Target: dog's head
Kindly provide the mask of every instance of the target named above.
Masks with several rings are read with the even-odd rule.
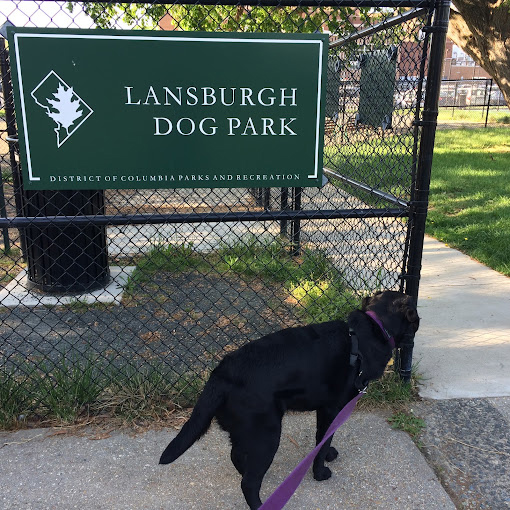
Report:
[[[420,319],[412,298],[402,293],[394,291],[379,291],[372,296],[364,298],[362,302],[362,311],[371,311],[375,312],[387,331],[394,339],[397,347],[413,338],[419,327]]]

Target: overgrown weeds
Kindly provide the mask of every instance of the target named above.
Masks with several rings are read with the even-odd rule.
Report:
[[[378,380],[371,382],[366,395],[360,402],[362,407],[369,408],[373,406],[378,407],[382,405],[388,408],[397,410],[402,405],[404,406],[418,398],[418,389],[420,382],[420,377],[413,366],[410,383],[403,381],[391,362],[382,377]]]
[[[44,414],[52,417],[64,423],[73,422],[83,410],[96,402],[103,389],[101,377],[94,368],[95,362],[91,359],[79,359],[75,358],[70,361],[63,356],[59,363],[52,365],[48,363],[42,364],[38,369],[39,382],[37,386],[38,400]]]
[[[27,374],[18,375],[13,371],[0,371],[0,429],[19,428],[31,423],[38,416],[44,416],[46,425],[67,425],[83,421],[99,423],[104,422],[130,426],[143,426],[166,422],[176,413],[193,406],[210,373],[194,374],[171,374],[164,365],[148,365],[140,367],[131,363],[121,368],[113,366],[100,367],[97,359],[71,363],[63,357],[60,362],[52,365],[44,364]],[[381,379],[370,384],[367,395],[359,401],[358,407],[363,410],[384,409],[392,411],[389,421],[393,427],[404,430],[412,436],[416,436],[424,424],[410,412],[410,404],[417,399],[418,376],[413,374],[411,383],[404,383],[391,367]]]
[[[382,377],[379,380],[373,381],[368,385],[367,394],[359,401],[358,408],[366,410],[383,409],[391,413],[388,421],[392,427],[406,432],[414,439],[425,426],[424,421],[414,415],[411,408],[412,403],[419,400],[418,388],[420,384],[421,378],[415,366],[413,368],[410,382],[404,382],[395,369],[391,362]]]
[[[171,377],[163,366],[151,366],[139,367],[128,365],[118,370],[109,377],[111,382],[106,386],[93,408],[95,412],[111,417],[115,417],[129,423],[137,423],[147,421],[155,422],[164,419],[177,408],[183,408],[192,406],[203,387],[204,379],[187,374]]]
[[[424,420],[416,416],[410,411],[401,411],[403,410],[397,412],[389,418],[389,422],[392,427],[396,429],[401,430],[409,434],[411,438],[416,439],[422,431],[425,428],[426,424]]]
[[[29,407],[29,386],[27,383],[27,377],[23,374],[17,373],[13,370],[0,370],[0,429],[9,429],[17,426],[24,419],[26,411]]]
[[[22,427],[34,421],[38,424],[38,417],[43,417],[46,425],[65,425],[77,423],[84,419],[99,422],[103,420],[128,425],[160,422],[167,419],[175,410],[192,406],[208,375],[172,374],[163,366],[150,365],[140,366],[129,364],[121,368],[110,365],[101,365],[101,361],[91,359],[69,362],[70,356],[63,356],[58,363],[40,365],[28,375],[19,375],[13,370],[0,370],[0,428],[7,429]]]

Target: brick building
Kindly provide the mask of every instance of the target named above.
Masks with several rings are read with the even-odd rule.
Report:
[[[490,78],[490,75],[481,67],[467,54],[449,39],[447,39],[443,69],[443,79],[458,80],[469,80],[479,78]]]

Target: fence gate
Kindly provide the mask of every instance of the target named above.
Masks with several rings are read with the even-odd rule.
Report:
[[[123,189],[73,189],[59,183],[55,190],[33,190],[27,185],[26,168],[22,168],[13,94],[14,55],[6,39],[0,39],[2,73],[0,222],[2,233],[0,276],[0,423],[4,426],[34,418],[73,419],[85,410],[93,414],[138,407],[161,394],[162,406],[191,402],[204,378],[225,352],[267,333],[289,326],[344,317],[367,294],[379,289],[399,289],[417,298],[442,61],[449,8],[449,1],[414,0],[232,1],[176,2],[171,3],[51,2],[1,2],[0,22],[17,27],[132,30],[134,35],[152,31],[244,33],[328,33],[327,67],[322,183],[311,187],[281,185],[279,177],[247,187],[229,187],[228,176],[209,189],[186,183],[184,187],[134,186],[144,175],[134,176]],[[139,128],[134,117],[123,120],[132,134],[117,155],[108,154],[109,125],[104,125],[104,141],[87,148],[87,157],[99,163],[116,156],[129,159],[136,148]],[[52,127],[67,151],[74,118],[90,114],[83,103],[67,107],[72,118]],[[68,95],[68,106],[76,100],[55,67],[53,103]],[[225,55],[217,75],[252,65],[236,53],[235,59]],[[412,343],[399,352],[401,376],[410,378]],[[157,103],[159,91],[148,88],[139,98],[131,88],[128,102]],[[209,164],[210,154],[187,152],[201,169]],[[143,62],[133,56],[129,70],[135,82]],[[246,154],[224,154],[226,160],[237,158],[242,169]],[[280,165],[292,160],[293,154],[276,153]],[[39,55],[41,62],[53,62],[56,53]],[[404,104],[397,99],[403,92],[415,100]],[[172,69],[171,54],[158,65]],[[127,405],[129,391],[140,400]],[[146,150],[147,166],[157,164]],[[200,57],[192,66],[208,65]],[[172,85],[179,86],[179,76],[172,76]],[[103,87],[102,76],[97,76],[97,87]],[[31,93],[37,103],[38,90]]]

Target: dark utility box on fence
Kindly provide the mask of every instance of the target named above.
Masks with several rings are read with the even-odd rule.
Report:
[[[105,226],[89,225],[67,225],[33,226],[24,229],[28,267],[28,287],[46,292],[65,293],[73,293],[96,290],[106,285],[110,278],[108,264]],[[25,190],[24,216],[32,217],[96,215],[104,213],[104,190],[60,191],[33,191]]]

